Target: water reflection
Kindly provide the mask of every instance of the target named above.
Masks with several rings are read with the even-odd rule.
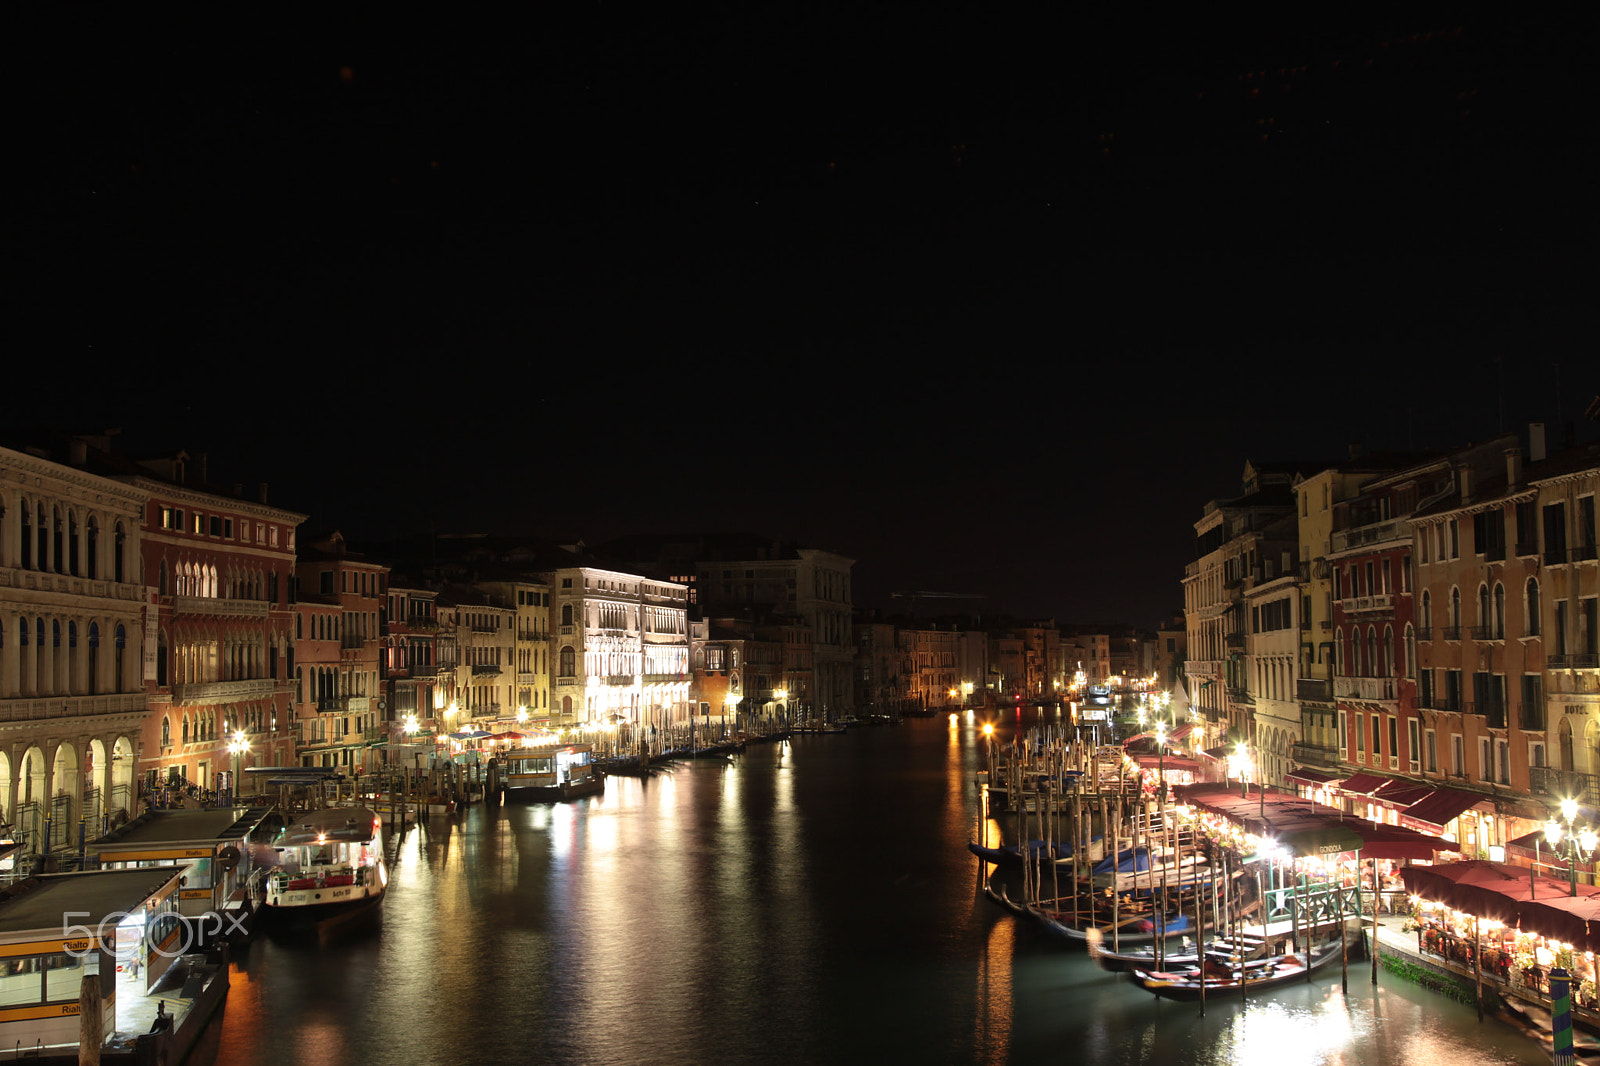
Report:
[[[1314,1063],[1541,1062],[1538,1047],[1444,999],[1383,978],[1375,996],[1362,968],[1352,968],[1350,997],[1339,995],[1337,976],[1247,1003],[1212,1000],[1203,1019],[1196,1004],[1161,1001],[1005,914],[976,892],[976,863],[964,846],[983,822],[972,774],[982,765],[983,739],[973,723],[935,720],[753,749],[733,762],[701,759],[649,778],[611,778],[604,794],[567,804],[472,809],[459,819],[436,818],[404,840],[380,927],[338,942],[263,939],[239,957],[217,1042],[216,1061],[231,1064],[640,1063],[665,1064],[1159,1062],[1164,1066]]]

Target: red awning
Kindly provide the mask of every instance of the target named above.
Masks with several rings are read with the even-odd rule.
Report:
[[[1448,823],[1486,797],[1476,793],[1441,786],[1402,812],[1400,816],[1400,824],[1425,832],[1443,833]]]
[[[1427,797],[1434,791],[1432,786],[1416,782],[1399,779],[1391,779],[1371,794],[1373,800],[1380,801],[1389,807],[1398,811],[1404,811]]]
[[[1343,792],[1350,795],[1370,795],[1389,781],[1390,779],[1382,775],[1360,772],[1347,778],[1339,788]]]
[[[1186,739],[1195,728],[1194,724],[1189,724],[1180,727],[1168,735],[1168,740],[1173,742]]]
[[[1320,786],[1335,781],[1341,780],[1340,774],[1304,767],[1294,769],[1285,775],[1290,780],[1314,786]]]
[[[1219,761],[1225,760],[1230,753],[1230,749],[1226,745],[1205,749],[1199,753],[1208,758]]]

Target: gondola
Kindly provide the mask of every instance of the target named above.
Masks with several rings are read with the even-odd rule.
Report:
[[[1312,976],[1343,955],[1343,937],[1337,935],[1311,948],[1307,962],[1307,952],[1284,953],[1236,962],[1220,959],[1216,953],[1207,953],[1203,966],[1179,970],[1158,971],[1138,969],[1132,971],[1133,981],[1158,996],[1179,1000],[1195,1000],[1205,995],[1217,995],[1240,990],[1242,973],[1244,991],[1253,994],[1294,983],[1308,981],[1308,968]]]

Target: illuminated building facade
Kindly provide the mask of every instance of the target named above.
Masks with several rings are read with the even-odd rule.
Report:
[[[1233,499],[1207,502],[1201,519],[1195,523],[1196,558],[1186,566],[1184,580],[1186,641],[1191,659],[1184,665],[1191,707],[1198,710],[1205,727],[1206,747],[1219,746],[1231,739],[1249,739],[1253,712],[1247,695],[1245,657],[1247,629],[1244,594],[1248,587],[1259,582],[1275,580],[1293,568],[1296,530],[1291,483],[1297,468],[1247,462],[1242,479],[1243,494]]]
[[[553,719],[565,723],[624,723],[649,732],[687,724],[690,713],[688,603],[688,586],[612,570],[571,566],[542,575],[550,591],[550,625],[554,670],[551,699]]]
[[[369,770],[385,760],[391,718],[383,676],[384,614],[387,608],[388,568],[349,550],[339,532],[304,545],[296,566],[298,593],[296,624],[296,709],[303,764]]]
[[[436,701],[438,625],[435,590],[420,588],[408,581],[400,583],[391,575],[386,598],[385,634],[383,652],[383,680],[391,731],[413,721],[419,731],[435,732],[438,727],[437,713],[444,708]]]
[[[142,520],[149,490],[89,472],[84,444],[64,443],[56,460],[48,448],[17,450],[0,447],[0,722],[5,722],[0,754],[0,822],[8,823],[28,854],[74,844],[80,816],[92,837],[113,820],[139,813],[134,779],[147,705],[141,667],[144,630]]]
[[[215,789],[217,772],[256,765],[293,765],[295,753],[291,661],[294,626],[292,599],[297,529],[306,516],[266,504],[266,486],[260,486],[254,500],[206,486],[205,463],[181,452],[170,458],[139,462],[148,473],[130,474],[123,480],[149,493],[142,543],[145,580],[154,584],[147,618],[144,678],[149,701],[140,768],[150,783],[166,778]],[[234,733],[242,732],[250,750],[236,757],[227,748]]]
[[[509,715],[504,716],[508,728],[535,726],[568,726],[576,723],[555,713],[550,703],[550,590],[548,584],[530,579],[477,582],[476,587],[490,595],[495,602],[515,609],[514,642],[512,653],[512,704]]]

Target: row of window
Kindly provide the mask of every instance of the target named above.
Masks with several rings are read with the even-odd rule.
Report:
[[[127,630],[120,622],[110,628],[111,644],[109,657],[102,654],[102,630],[99,623],[92,621],[80,629],[79,621],[20,617],[14,622],[0,625],[0,694],[25,696],[46,695],[92,695],[107,692],[137,692],[138,680],[132,676],[133,661],[127,650]],[[108,667],[111,675],[103,676]]]
[[[235,539],[235,522],[232,517],[194,512],[171,506],[160,506],[160,529],[180,532],[249,544],[264,545],[271,548],[279,547],[280,527],[276,524],[257,522],[242,518],[237,525],[238,535]],[[294,530],[288,529],[288,550],[294,551]]]
[[[77,509],[52,504],[47,511],[45,502],[22,499],[18,504],[17,550],[14,565],[23,569],[52,572],[98,580],[104,575],[119,583],[131,580],[133,568],[126,526],[120,520],[113,522],[110,545],[103,542],[100,516],[89,512],[81,521]],[[8,531],[6,507],[0,503],[0,531]],[[0,547],[10,539],[0,534]],[[105,557],[107,547],[111,557]]]

